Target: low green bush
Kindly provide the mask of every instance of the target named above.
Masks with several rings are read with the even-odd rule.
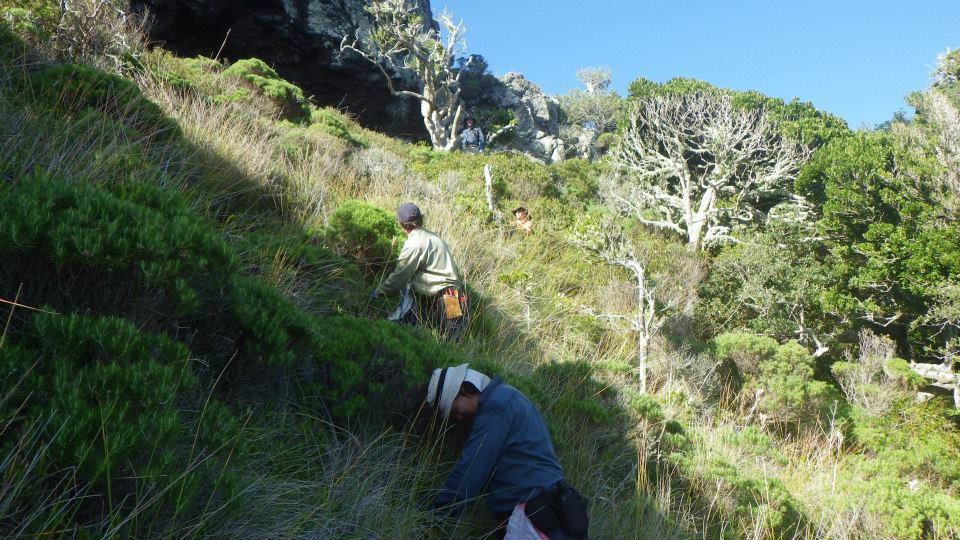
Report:
[[[556,389],[552,394],[558,396],[547,410],[548,414],[563,417],[577,416],[598,425],[608,424],[613,421],[615,411],[611,408],[612,400],[616,394],[610,386],[602,384],[594,378],[594,367],[587,361],[566,361],[562,362],[552,361],[537,368],[536,375]]]
[[[355,308],[359,307],[357,298],[366,299],[362,275],[357,266],[320,243],[317,238],[302,231],[253,231],[240,239],[235,239],[234,244],[245,265],[266,282],[282,290],[293,290],[301,307],[321,313],[341,311],[351,306]]]
[[[38,41],[50,38],[48,29],[44,27],[42,19],[31,10],[17,7],[3,9],[3,2],[0,2],[0,25],[5,27],[14,34],[28,37]],[[4,40],[0,37],[0,48],[3,47]],[[0,34],[4,31],[0,29]]]
[[[926,379],[912,370],[907,361],[901,358],[891,358],[885,362],[884,369],[885,374],[904,389],[915,390],[927,384]]]
[[[384,320],[373,320],[345,315],[321,318],[317,325],[315,343],[319,361],[326,371],[319,388],[328,401],[331,412],[338,418],[346,418],[362,414],[372,414],[381,418],[396,414],[401,416],[414,412],[422,401],[429,375],[435,367],[461,364],[467,361],[461,354],[422,332],[411,333],[400,325]]]
[[[719,458],[709,460],[699,472],[700,477],[704,480],[715,483],[723,490],[729,490],[733,503],[730,514],[724,517],[732,519],[733,531],[729,531],[728,536],[740,538],[755,532],[758,525],[762,528],[764,538],[787,539],[802,537],[807,525],[807,519],[800,504],[778,479],[767,477],[754,477],[743,471],[734,464]]]
[[[216,85],[215,75],[223,71],[223,65],[217,60],[203,56],[199,56],[192,58],[180,58],[160,49],[150,52],[154,58],[148,64],[150,73],[158,80],[180,91],[188,91],[200,93],[212,91]]]
[[[733,388],[741,391],[741,400],[757,400],[761,411],[775,425],[795,425],[812,424],[827,417],[839,399],[839,394],[831,384],[815,379],[815,359],[804,347],[794,341],[781,345],[771,338],[745,333],[723,333],[710,342],[709,346],[716,358],[723,364],[734,367]]]
[[[905,540],[922,540],[934,538],[957,538],[960,533],[960,503],[956,497],[923,484],[907,485],[903,478],[888,474],[881,474],[864,480],[854,480],[844,486],[847,504],[859,511],[865,510],[874,516],[878,516],[883,532],[887,537]]]
[[[760,364],[773,358],[778,348],[777,342],[771,338],[747,333],[733,332],[719,335],[711,341],[713,353],[719,361],[732,363],[742,375],[755,375],[758,371]]]
[[[184,427],[175,407],[176,397],[196,384],[190,368],[190,354],[186,347],[164,336],[147,334],[118,318],[36,313],[15,343],[0,350],[4,388],[11,389],[19,376],[27,375],[5,407],[18,407],[24,399],[28,408],[14,420],[15,431],[33,425],[43,425],[50,446],[43,469],[51,473],[66,467],[75,467],[82,480],[103,486],[149,461],[149,448],[160,452],[181,435]],[[5,417],[10,418],[11,410],[5,410]]]
[[[782,466],[788,465],[789,461],[784,454],[775,447],[770,436],[762,431],[758,426],[751,425],[736,431],[728,431],[723,434],[723,438],[724,442],[731,444],[745,451],[750,455],[767,459],[776,464]]]
[[[327,222],[325,234],[328,245],[339,253],[357,262],[363,268],[371,273],[382,272],[396,259],[403,242],[402,231],[391,214],[381,209],[359,200],[347,200],[340,204],[330,215]]]
[[[854,442],[862,446],[866,455],[876,459],[864,462],[861,468],[869,469],[873,474],[884,473],[895,475],[899,478],[910,477],[924,479],[927,485],[951,491],[960,490],[960,429],[946,417],[948,410],[945,404],[935,401],[922,404],[909,403],[894,409],[882,416],[876,417],[855,409],[851,413],[852,421],[850,435]]]
[[[39,170],[17,182],[13,188],[0,192],[0,202],[7,211],[0,215],[0,252],[12,257],[44,255],[55,265],[69,265],[108,271],[133,272],[129,279],[167,288],[192,297],[186,280],[213,272],[232,272],[238,267],[238,260],[220,234],[190,209],[173,193],[145,183],[130,182],[114,184],[104,183],[100,187],[84,184],[71,184],[51,178]]]
[[[281,78],[277,72],[260,59],[250,58],[237,61],[223,71],[223,75],[239,77],[256,87],[263,95],[272,100],[280,107],[284,118],[297,122],[309,122],[311,114],[310,105],[301,88]]]
[[[84,65],[74,64],[65,64],[46,67],[31,74],[28,80],[30,90],[46,108],[45,113],[82,116],[90,110],[95,110],[113,119],[134,133],[141,135],[137,139],[168,139],[180,136],[180,127],[156,105],[148,100],[134,83],[116,75],[106,73]]]
[[[58,3],[53,0],[0,0],[0,16],[9,13],[19,18],[24,18],[25,14],[29,14],[27,18],[31,19],[33,25],[43,26],[49,28],[51,28],[57,24],[61,15]]]
[[[768,420],[777,424],[814,424],[829,417],[831,410],[839,402],[839,394],[833,386],[828,383],[814,379],[814,357],[794,340],[779,347],[773,358],[760,364],[755,384],[762,392],[760,399],[761,408],[768,416]]]

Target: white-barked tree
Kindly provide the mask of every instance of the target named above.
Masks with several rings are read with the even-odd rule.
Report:
[[[356,36],[344,36],[339,51],[353,51],[378,67],[386,79],[390,91],[393,95],[414,97],[420,101],[423,120],[435,150],[450,151],[456,146],[458,128],[463,109],[460,93],[460,76],[467,70],[454,68],[456,55],[464,51],[463,38],[466,30],[462,23],[455,23],[449,13],[444,12],[437,19],[437,25],[424,23],[423,18],[413,3],[407,0],[378,0],[365,8],[374,18],[374,26],[369,35],[369,39],[362,43]],[[393,80],[393,72],[406,71],[413,74],[419,82],[419,90],[398,89]],[[445,29],[445,39],[440,35],[439,26]]]
[[[773,200],[786,198],[794,178],[807,153],[804,149],[780,136],[776,125],[763,110],[736,107],[724,93],[702,92],[682,95],[656,96],[637,102],[630,111],[627,125],[611,155],[612,172],[603,178],[601,188],[607,203],[621,213],[635,218],[647,226],[674,232],[684,237],[691,248],[700,249],[714,242],[736,241],[732,234],[734,224],[750,222],[762,217],[761,207]]]

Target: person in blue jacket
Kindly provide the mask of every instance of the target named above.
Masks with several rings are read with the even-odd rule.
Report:
[[[494,379],[463,365],[434,370],[427,391],[427,402],[444,419],[450,418],[457,422],[473,420],[470,433],[457,463],[431,506],[438,513],[459,514],[466,503],[485,493],[487,506],[499,523],[504,524],[519,503],[525,505],[525,512],[535,526],[551,540],[587,539],[587,517],[582,498],[566,482],[543,418],[527,397],[498,377]]]
[[[465,120],[465,128],[461,131],[460,136],[461,150],[468,152],[475,153],[483,152],[485,144],[485,138],[481,129],[475,125],[475,120],[472,116],[468,116]]]

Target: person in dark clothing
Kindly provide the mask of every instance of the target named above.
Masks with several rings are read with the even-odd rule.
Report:
[[[469,438],[463,448],[460,458],[431,506],[436,511],[449,514],[460,514],[465,503],[485,493],[486,504],[499,523],[504,524],[518,505],[525,505],[525,513],[536,527],[551,540],[587,539],[587,515],[582,499],[566,482],[543,418],[527,397],[498,377],[493,379],[464,365],[434,370],[427,392],[427,401],[445,419],[449,417],[456,421],[472,420]]]
[[[475,126],[475,119],[469,115],[465,121],[466,128],[460,132],[461,149],[468,152],[477,153],[484,151],[485,140],[484,136],[480,128]]]

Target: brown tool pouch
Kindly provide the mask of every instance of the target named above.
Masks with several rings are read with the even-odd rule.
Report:
[[[460,294],[456,289],[449,288],[444,291],[443,295],[444,311],[446,319],[454,319],[462,316],[463,312],[461,307]]]

